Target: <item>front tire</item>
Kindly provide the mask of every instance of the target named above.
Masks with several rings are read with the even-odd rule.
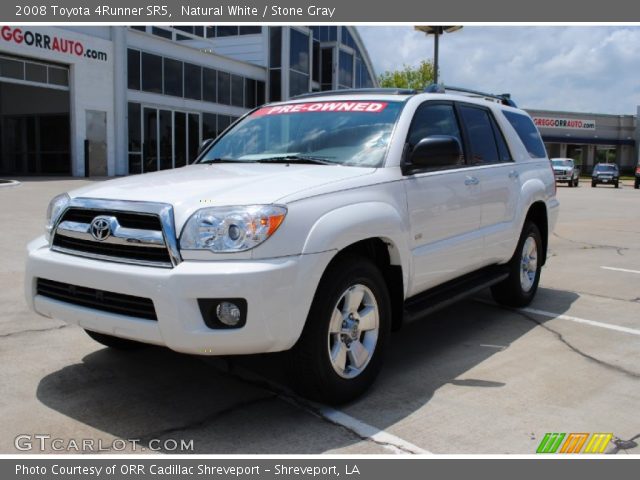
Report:
[[[495,301],[501,304],[513,307],[524,307],[530,304],[536,294],[540,277],[542,254],[542,239],[539,229],[535,223],[527,221],[524,226],[514,255],[508,264],[509,276],[501,282],[491,287],[491,292]]]
[[[302,335],[290,353],[291,357],[290,367],[295,389],[304,396],[314,400],[331,404],[345,403],[363,394],[371,385],[380,371],[391,327],[391,301],[385,281],[379,269],[368,259],[358,256],[346,255],[335,259],[325,273],[316,292]]]
[[[594,188],[596,187],[596,182],[593,182],[592,180],[591,187]]]
[[[146,347],[147,345],[143,343],[96,332],[84,329],[88,336],[97,342],[107,347],[117,350],[134,350]]]

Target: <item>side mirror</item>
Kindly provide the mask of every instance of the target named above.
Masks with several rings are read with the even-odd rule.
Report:
[[[200,157],[202,154],[210,145],[214,140],[213,138],[208,138],[204,140],[203,141],[199,147],[197,154],[197,157]]]
[[[408,161],[404,166],[403,170],[406,175],[421,170],[433,168],[452,167],[461,165],[462,149],[459,140],[453,136],[439,135],[431,135],[420,140],[409,154]]]

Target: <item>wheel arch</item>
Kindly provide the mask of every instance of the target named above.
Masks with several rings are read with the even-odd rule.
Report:
[[[531,204],[528,210],[525,218],[525,222],[530,221],[536,224],[540,232],[542,240],[542,256],[541,267],[546,263],[548,247],[548,242],[549,226],[546,202],[539,200]]]
[[[368,259],[373,262],[381,272],[385,281],[391,299],[392,313],[392,329],[397,330],[401,327],[403,316],[403,307],[406,283],[403,276],[403,268],[400,262],[395,263],[394,259],[398,259],[398,253],[396,245],[388,239],[377,237],[371,237],[351,244],[336,253],[327,266],[325,272],[336,262],[347,256],[357,255]]]

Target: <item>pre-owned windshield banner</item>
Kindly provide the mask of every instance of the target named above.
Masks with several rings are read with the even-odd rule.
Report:
[[[55,0],[15,0],[0,3],[0,20],[4,22],[22,23],[43,22],[143,22],[147,23],[206,22],[214,23],[225,22],[304,22],[416,22],[420,23],[447,22],[625,22],[640,21],[640,10],[635,2],[624,0],[610,0],[606,2],[584,1],[578,3],[569,1],[545,0],[518,2],[511,0],[454,0],[445,2],[405,0],[384,1],[380,0],[265,0],[173,0]]]

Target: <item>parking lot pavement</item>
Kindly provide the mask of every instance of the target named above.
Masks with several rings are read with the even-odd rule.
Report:
[[[192,440],[195,453],[533,453],[546,432],[612,432],[617,439],[628,440],[640,434],[640,227],[640,193],[627,185],[621,189],[602,187],[557,188],[561,206],[560,221],[550,241],[550,258],[544,270],[539,295],[528,309],[515,311],[496,306],[486,292],[412,324],[392,336],[386,367],[372,390],[360,400],[336,410],[312,404],[289,393],[282,370],[283,354],[229,359],[190,357],[156,347],[134,352],[111,352],[89,339],[81,329],[28,313],[22,294],[25,243],[43,231],[46,203],[57,193],[85,184],[87,180],[39,180],[0,190],[0,219],[6,227],[0,241],[4,261],[0,267],[0,350],[1,418],[0,453],[16,453],[14,438],[21,434],[46,434],[67,440],[100,439],[106,447],[115,439],[139,439],[147,452],[153,439]],[[608,449],[620,453],[640,453],[640,437],[620,450],[612,443]],[[167,453],[173,444],[155,442]]]

